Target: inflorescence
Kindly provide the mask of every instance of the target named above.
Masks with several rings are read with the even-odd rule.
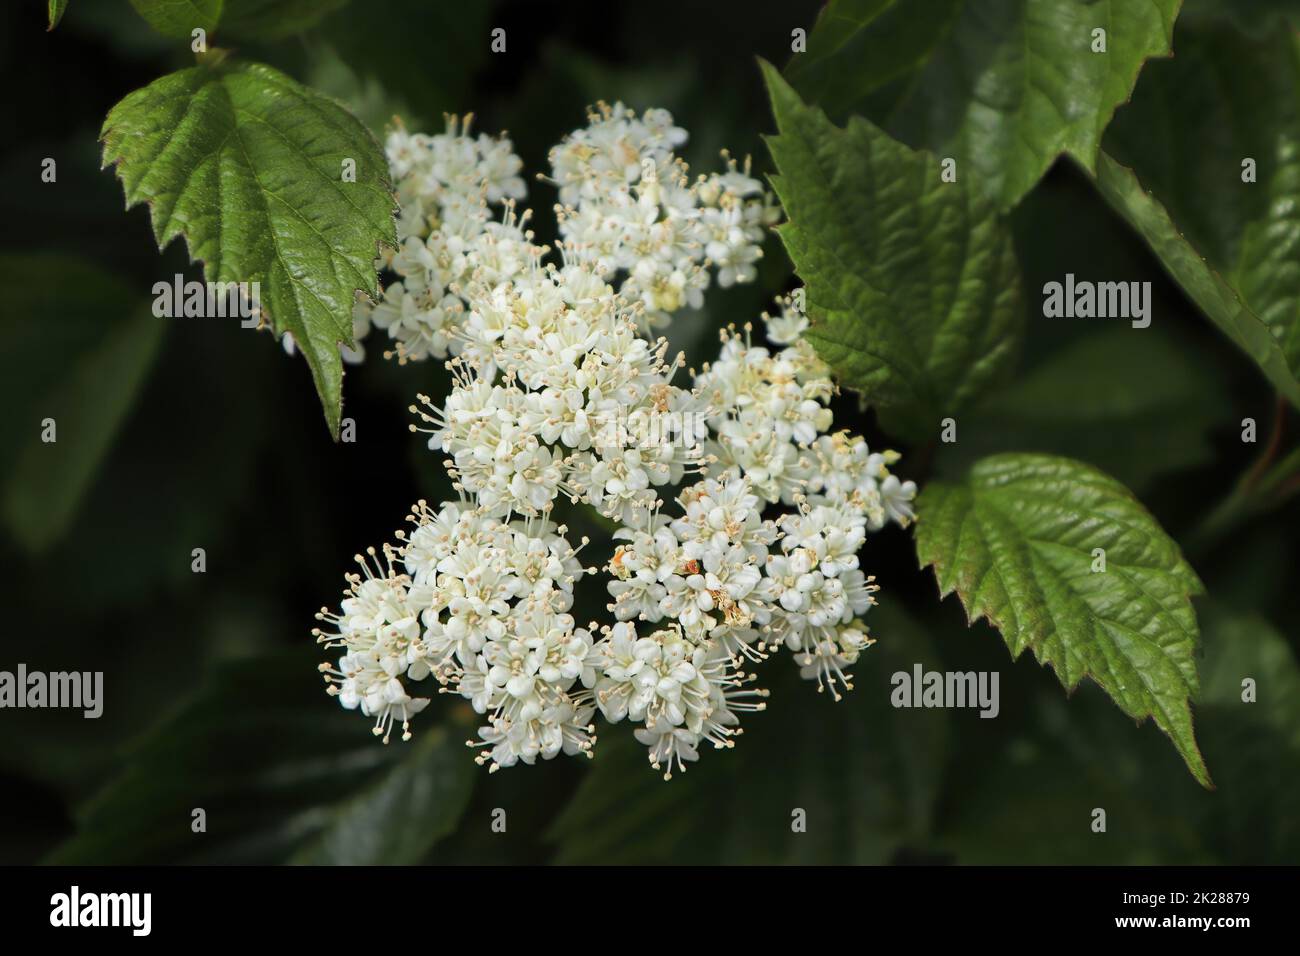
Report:
[[[754,343],[754,326],[724,330],[718,359],[692,372],[657,334],[680,310],[699,307],[708,288],[754,281],[763,240],[781,212],[746,163],[694,179],[674,151],[687,137],[667,112],[601,105],[551,153],[549,182],[559,189],[556,248],[536,244],[528,213],[515,209],[527,192],[509,139],[470,134],[470,121],[450,119],[442,135],[391,132],[386,151],[398,189],[401,248],[377,262],[389,277],[380,302],[359,302],[354,315],[356,338],[385,333],[399,362],[441,358],[453,374],[453,388],[441,401],[422,394],[410,409],[431,450],[444,456],[459,499],[433,507],[421,500],[394,542],[360,556],[337,611],[321,610],[316,639],[341,655],[321,668],[332,696],[369,717],[385,742],[430,703],[411,689],[422,682],[466,699],[483,721],[473,745],[491,770],[566,754],[592,754],[596,713],[609,723],[631,720],[653,766],[667,777],[698,757],[700,746],[733,747],[742,714],[766,707],[751,668],[785,646],[803,675],[836,698],[852,686],[848,671],[872,640],[862,619],[878,589],[858,562],[868,532],[911,521],[915,485],[890,473],[897,453],[870,451],[863,438],[832,429],[830,372],[806,340],[802,290],[781,299],[763,320],[768,346]],[[616,525],[616,548],[603,567],[585,566],[554,511],[559,501],[592,507]],[[580,626],[571,613],[576,582],[606,572],[612,623]]]

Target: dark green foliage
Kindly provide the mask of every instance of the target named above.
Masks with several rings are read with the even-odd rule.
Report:
[[[1300,863],[1300,698],[1294,570],[1300,563],[1300,452],[1295,445],[1300,363],[1300,109],[1293,5],[1267,0],[1042,1],[845,0],[784,6],[779,17],[739,0],[703,5],[453,5],[415,0],[54,0],[3,5],[0,54],[13,108],[1,168],[6,222],[0,551],[9,597],[0,666],[104,671],[105,714],[0,710],[0,861],[127,862]],[[835,704],[780,655],[756,668],[774,694],[736,743],[664,783],[624,725],[601,725],[596,757],[486,774],[465,745],[477,722],[462,700],[436,697],[406,743],[382,744],[322,691],[311,630],[315,609],[338,596],[347,555],[391,537],[410,501],[450,495],[442,462],[406,429],[411,394],[446,390],[446,370],[369,360],[343,378],[337,359],[354,290],[375,291],[374,249],[395,237],[379,136],[393,113],[434,132],[444,111],[475,112],[477,130],[509,130],[530,175],[546,169],[546,151],[599,98],[669,108],[692,136],[685,155],[702,172],[727,145],[771,179],[789,215],[753,286],[717,292],[669,333],[695,366],[711,358],[717,329],[755,319],[771,295],[806,284],[815,345],[840,376],[836,423],[904,454],[899,473],[922,486],[918,527],[872,536],[861,561],[883,586],[851,693]],[[218,320],[155,319],[148,310],[154,282],[202,276],[183,246],[216,277],[262,281],[270,325],[304,345],[321,398],[271,337]],[[1043,285],[1065,277],[1152,283],[1152,326],[1043,316]],[[1000,714],[891,707],[892,675],[914,668],[1000,673]],[[554,188],[529,180],[539,236],[552,235]],[[605,525],[573,515],[597,565],[613,550]],[[259,215],[255,201],[266,183],[292,197],[293,216]],[[577,594],[580,620],[605,617],[600,584]],[[358,441],[336,444],[317,418],[323,400],[331,428],[352,417]],[[354,192],[333,189],[341,157],[358,159]],[[57,459],[39,444],[43,418],[58,419]],[[212,46],[196,67],[190,32],[198,25]],[[507,29],[509,54],[489,53],[491,27]],[[1088,829],[1096,806],[1108,808],[1108,834]],[[793,28],[807,29],[807,53],[790,53]],[[1108,53],[1092,52],[1092,29],[1106,29]],[[207,572],[191,572],[191,549],[206,550]],[[57,160],[57,183],[41,181],[43,159]],[[277,251],[307,266],[276,273]],[[1095,547],[1106,549],[1107,573],[1090,570]],[[239,156],[225,146],[258,125]]]

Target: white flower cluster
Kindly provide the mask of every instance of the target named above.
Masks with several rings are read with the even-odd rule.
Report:
[[[532,257],[542,252],[531,244],[525,216],[515,216],[514,201],[526,197],[526,185],[519,175],[522,165],[508,138],[471,134],[472,117],[450,117],[442,134],[409,133],[399,124],[387,137],[385,150],[398,201],[397,250],[385,248],[375,265],[386,277],[378,303],[358,297],[352,313],[355,348],[340,347],[344,361],[353,365],[365,360],[364,340],[375,326],[386,334],[394,347],[385,356],[396,356],[400,362],[445,357],[459,353],[457,334],[467,304],[456,289],[476,274],[482,281],[507,282],[529,266]],[[292,334],[285,334],[281,340],[287,353],[296,351]]]
[[[779,211],[759,181],[730,159],[726,171],[690,180],[687,167],[672,151],[688,138],[666,110],[648,110],[640,116],[620,103],[602,104],[588,115],[589,125],[572,133],[551,151],[552,178],[560,190],[560,233],[569,249],[594,262],[603,278],[619,282],[619,292],[644,304],[647,325],[657,328],[667,324],[672,313],[686,306],[699,308],[714,271],[721,287],[753,281],[767,229],[779,219]]]
[[[472,282],[466,290],[471,309],[463,330],[466,342],[464,355],[451,363],[458,381],[441,407],[424,395],[412,409],[430,428],[429,448],[449,454],[448,469],[462,491],[474,496],[485,513],[499,516],[544,514],[559,495],[597,507],[607,517],[642,524],[659,501],[655,487],[679,482],[688,470],[699,470],[704,413],[696,408],[696,397],[671,383],[678,363],[665,363],[666,342],[651,342],[638,332],[635,307],[613,292],[586,261],[571,265],[530,268],[509,284]]]
[[[429,704],[408,687],[427,678],[466,699],[485,720],[473,745],[493,768],[593,750],[595,713],[612,723],[630,719],[654,766],[668,776],[697,759],[701,746],[732,747],[742,713],[764,709],[767,695],[744,668],[784,646],[807,678],[836,697],[850,686],[847,670],[872,641],[862,621],[877,589],[857,558],[869,531],[911,521],[915,485],[889,473],[897,455],[871,452],[862,437],[831,431],[834,382],[803,335],[802,289],[764,320],[773,349],[752,343],[752,329],[724,331],[720,356],[685,387],[673,383],[682,363],[649,330],[684,305],[697,304],[715,269],[719,284],[752,280],[761,242],[777,211],[758,182],[736,168],[689,184],[685,166],[672,152],[686,137],[664,110],[637,115],[618,105],[602,108],[551,153],[553,179],[560,189],[560,263],[548,262],[507,203],[523,191],[508,143],[450,128],[441,138],[394,133],[388,153],[401,189],[404,249],[389,263],[400,276],[370,316],[395,339],[399,358],[452,355],[453,388],[441,403],[421,394],[413,408],[431,449],[443,454],[460,501],[414,509],[414,530],[361,563],[337,612],[322,610],[318,641],[343,653],[321,671],[344,706],[367,714],[383,738]],[[606,571],[613,624],[578,627],[571,613],[575,584],[587,573],[553,514],[565,502],[593,507],[619,525]],[[507,199],[505,219],[489,222],[486,203]]]
[[[366,556],[355,556],[364,573],[346,575],[348,584],[338,613],[323,607],[316,617],[337,629],[329,634],[316,627],[312,633],[325,646],[345,649],[336,666],[321,664],[320,669],[326,676],[329,694],[336,696],[347,710],[359,709],[367,716],[375,718],[374,733],[388,741],[393,722],[401,721],[404,739],[410,739],[409,719],[428,705],[428,698],[411,699],[401,679],[423,657],[414,650],[420,641],[420,609],[410,602],[410,578],[399,572],[394,548],[385,547],[381,559],[372,547]]]
[[[399,202],[398,251],[387,250],[377,265],[397,278],[386,283],[379,303],[359,300],[354,309],[354,333],[364,337],[371,324],[387,334],[400,361],[440,358],[459,353],[457,334],[467,304],[457,289],[473,277],[482,282],[505,283],[529,268],[537,253],[525,228],[527,218],[514,215],[513,202],[526,196],[526,186],[519,174],[522,164],[508,139],[470,134],[470,117],[461,122],[450,116],[444,133],[431,136],[398,128],[388,135],[386,151]]]
[[[890,520],[905,526],[913,519],[914,482],[902,482],[888,470],[900,457],[893,451],[871,453],[863,438],[841,432],[828,435],[833,416],[826,404],[835,391],[828,368],[801,334],[808,322],[797,301],[802,298],[803,290],[781,300],[780,318],[765,316],[769,339],[787,346],[776,352],[752,344],[748,325],[742,337],[732,329],[723,330],[720,357],[694,378],[703,406],[711,410],[708,422],[711,438],[703,443],[714,474],[737,472],[747,477],[763,500],[775,504],[841,505],[864,516],[868,530],[880,530]]]
[[[416,528],[408,535],[399,532],[401,567],[395,561],[399,549],[385,548],[383,561],[360,559],[366,574],[352,576],[340,613],[322,609],[317,618],[333,625],[334,631],[315,630],[319,642],[345,651],[335,666],[321,665],[330,689],[347,709],[358,709],[376,720],[374,731],[387,742],[393,722],[402,720],[404,740],[409,738],[409,717],[427,707],[428,699],[410,697],[402,680],[421,681],[430,676],[463,697],[487,720],[474,744],[487,748],[479,760],[498,767],[591,750],[592,692],[599,658],[592,653],[593,638],[569,616],[575,581],[586,572],[564,537],[565,528],[540,519],[503,522],[458,503],[446,503],[436,512],[420,501],[410,519]]]

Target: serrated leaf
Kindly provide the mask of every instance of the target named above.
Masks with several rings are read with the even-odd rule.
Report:
[[[938,665],[924,630],[893,605],[881,605],[866,618],[877,641],[854,665],[854,689],[836,703],[801,679],[788,655],[781,652],[757,668],[761,685],[773,688],[768,711],[745,719],[743,735],[731,751],[701,753],[700,761],[666,782],[647,765],[646,751],[623,725],[611,727],[602,736],[580,788],[547,833],[561,863],[828,863],[887,863],[901,847],[921,848],[929,837],[947,754],[948,714],[941,710],[903,711],[890,706],[891,674],[920,664],[928,670]],[[803,834],[791,832],[791,810],[797,806],[807,813],[808,829]]]
[[[1228,399],[1219,369],[1156,329],[1113,328],[1089,333],[1046,356],[959,421],[959,441],[939,445],[938,461],[948,475],[964,469],[981,457],[1007,448],[1067,455],[1101,468],[1133,490],[1139,490],[1158,476],[1208,463],[1215,454],[1207,433],[1227,417]]]
[[[55,29],[58,25],[66,12],[70,0],[48,0],[48,23],[47,32]]]
[[[1177,59],[1151,67],[1131,104],[1120,112],[1105,144],[1111,159],[1098,164],[1098,185],[1105,199],[1140,232],[1172,275],[1207,315],[1249,354],[1276,387],[1300,406],[1300,153],[1300,36],[1282,29],[1266,40],[1251,41],[1220,25],[1213,32],[1180,28]],[[1257,182],[1243,182],[1243,162],[1253,160]]]
[[[381,244],[395,244],[394,203],[384,155],[366,128],[338,104],[265,65],[227,62],[175,72],[127,96],[110,111],[102,131],[104,165],[115,163],[130,207],[147,202],[159,248],[184,235],[192,259],[203,262],[208,281],[260,282],[262,304],[277,334],[291,333],[307,360],[332,433],[337,435],[341,413],[341,344],[353,345],[352,310],[356,293],[377,294],[375,257]],[[355,160],[355,183],[341,180],[344,159]]]
[[[223,0],[131,0],[132,7],[159,33],[170,38],[189,38],[195,29],[203,29],[207,35],[214,31],[221,19],[223,10]]]
[[[147,300],[99,268],[64,256],[0,256],[0,281],[8,291],[8,304],[0,323],[6,344],[0,364],[0,392],[6,412],[2,432],[8,466],[0,488],[0,514],[8,531],[29,551],[44,552],[65,534],[152,367],[164,333],[164,322],[149,313]],[[43,441],[44,420],[53,419],[55,442]]]
[[[338,708],[320,708],[325,696],[315,670],[314,647],[220,664],[186,703],[125,753],[124,770],[78,812],[78,832],[51,855],[50,862],[64,864],[158,862],[275,863],[293,860],[352,863],[409,863],[417,860],[458,822],[479,771],[465,745],[428,721],[410,742],[382,746],[369,732],[365,718]],[[207,832],[192,831],[194,807],[206,811]]]
[[[934,566],[942,597],[956,591],[971,622],[983,617],[1000,630],[1013,658],[1030,649],[1041,663],[1051,666],[1068,691],[1089,676],[1132,718],[1151,718],[1170,738],[1195,778],[1209,788],[1209,775],[1195,741],[1189,701],[1199,693],[1195,661],[1199,631],[1190,598],[1203,588],[1175,543],[1125,487],[1096,469],[1066,458],[1031,454],[1002,454],[980,460],[961,483],[931,481],[918,500],[917,549],[922,566]],[[1096,571],[1097,548],[1104,551],[1105,571]]]
[[[844,384],[860,391],[869,403],[894,414],[909,438],[928,433],[979,395],[1005,371],[1014,356],[1023,325],[1019,271],[1009,230],[990,204],[974,196],[959,183],[943,183],[939,164],[927,154],[914,152],[860,118],[851,118],[845,130],[834,126],[820,109],[806,107],[773,68],[763,65],[779,133],[767,140],[779,173],[771,180],[790,220],[779,231],[807,291],[807,308],[813,325],[806,335]]]
[[[1094,168],[1102,135],[1116,108],[1128,99],[1147,58],[1168,56],[1180,0],[1129,0],[1123,3],[1094,3],[1074,0],[924,0],[919,4],[870,0],[833,0],[823,11],[809,38],[807,54],[795,54],[788,71],[794,87],[838,117],[854,111],[866,114],[904,142],[956,159],[960,177],[1005,209],[1015,206],[1061,154],[1073,155],[1086,169]],[[1092,52],[1096,29],[1105,30],[1106,52]]]

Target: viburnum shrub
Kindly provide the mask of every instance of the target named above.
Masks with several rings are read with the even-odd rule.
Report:
[[[322,609],[316,639],[339,657],[320,666],[332,695],[374,721],[374,733],[387,743],[397,724],[404,740],[435,689],[461,695],[483,719],[473,746],[490,769],[594,751],[599,719],[632,723],[653,767],[670,777],[709,747],[733,747],[743,713],[764,709],[766,693],[751,670],[784,647],[803,676],[838,699],[860,654],[873,643],[864,619],[878,589],[858,561],[868,533],[912,520],[916,485],[892,473],[898,454],[869,449],[863,437],[834,429],[828,402],[837,391],[829,370],[803,336],[808,325],[799,288],[757,323],[724,330],[718,355],[692,372],[658,334],[682,308],[699,307],[709,288],[753,281],[764,235],[781,217],[779,206],[744,162],[695,178],[675,151],[688,137],[667,111],[601,104],[550,153],[549,185],[558,188],[559,238],[542,246],[516,204],[526,191],[509,139],[477,134],[453,117],[437,136],[393,130],[385,148],[398,195],[400,247],[376,263],[389,278],[377,303],[360,300],[354,314],[355,338],[386,336],[390,356],[402,361],[445,359],[454,383],[445,396],[418,395],[412,426],[445,461],[459,498],[436,505],[418,501],[395,540],[358,556],[338,610]],[[616,524],[614,553],[594,558],[554,515],[560,501],[589,507]],[[610,600],[606,621],[581,623],[572,615],[575,584],[585,575],[604,575]]]
[[[986,620],[1016,659],[1028,651],[1070,691],[1090,678],[1134,721],[1153,720],[1203,787],[1212,783],[1193,728],[1193,703],[1204,698],[1196,597],[1206,590],[1179,543],[1137,498],[1157,476],[1200,467],[1208,433],[1229,405],[1165,337],[1149,289],[1103,256],[1097,282],[1066,261],[1036,301],[1024,278],[1044,272],[1039,257],[1021,260],[1060,209],[1039,180],[1061,163],[1144,241],[1178,289],[1254,363],[1285,404],[1300,405],[1292,284],[1280,280],[1272,227],[1285,219],[1289,128],[1270,111],[1205,112],[1203,83],[1256,70],[1274,102],[1290,102],[1293,50],[1279,40],[1223,45],[1192,24],[1177,61],[1143,66],[1170,53],[1178,2],[1100,5],[1066,0],[985,25],[972,4],[942,30],[901,73],[862,50],[897,46],[899,18],[832,1],[809,33],[793,25],[785,67],[758,64],[772,109],[761,170],[728,156],[701,176],[677,155],[688,135],[666,110],[601,104],[552,150],[538,191],[554,208],[555,236],[537,237],[522,163],[511,141],[453,117],[437,135],[389,125],[385,150],[346,106],[275,68],[206,42],[213,29],[236,40],[271,11],[226,0],[195,21],[197,7],[142,0],[134,4],[165,37],[189,38],[197,62],[129,93],[110,110],[99,135],[131,206],[146,203],[159,246],[183,237],[209,284],[257,289],[254,321],[306,360],[330,434],[344,440],[343,366],[379,352],[398,363],[444,362],[445,393],[413,395],[409,425],[451,476],[453,500],[415,502],[395,536],[360,556],[339,604],[318,614],[325,683],[344,707],[365,714],[382,740],[408,736],[437,691],[461,696],[481,718],[473,746],[490,769],[595,751],[600,722],[626,722],[665,777],[698,759],[701,747],[733,747],[747,712],[765,708],[768,659],[788,650],[803,677],[837,700],[866,665],[876,584],[860,560],[869,533],[900,524],[942,597],[956,593],[968,623]],[[663,333],[719,287],[758,282],[757,262],[773,230],[793,269],[768,315],[725,315],[717,354],[671,355]],[[1185,541],[1201,547],[1294,493],[1300,457],[1280,454],[1277,426],[1263,456]],[[840,387],[853,392],[881,434],[918,453],[899,474],[899,456],[835,425],[830,406]],[[938,685],[895,696],[878,686],[871,689],[892,707],[963,705]],[[279,12],[287,33],[309,31],[326,13],[295,4]],[[1207,219],[1194,211],[1224,188],[1233,213]],[[1090,322],[1041,344],[1028,331],[1078,319]],[[1241,419],[1241,442],[1255,442],[1255,415]],[[28,480],[24,496],[58,483]]]

